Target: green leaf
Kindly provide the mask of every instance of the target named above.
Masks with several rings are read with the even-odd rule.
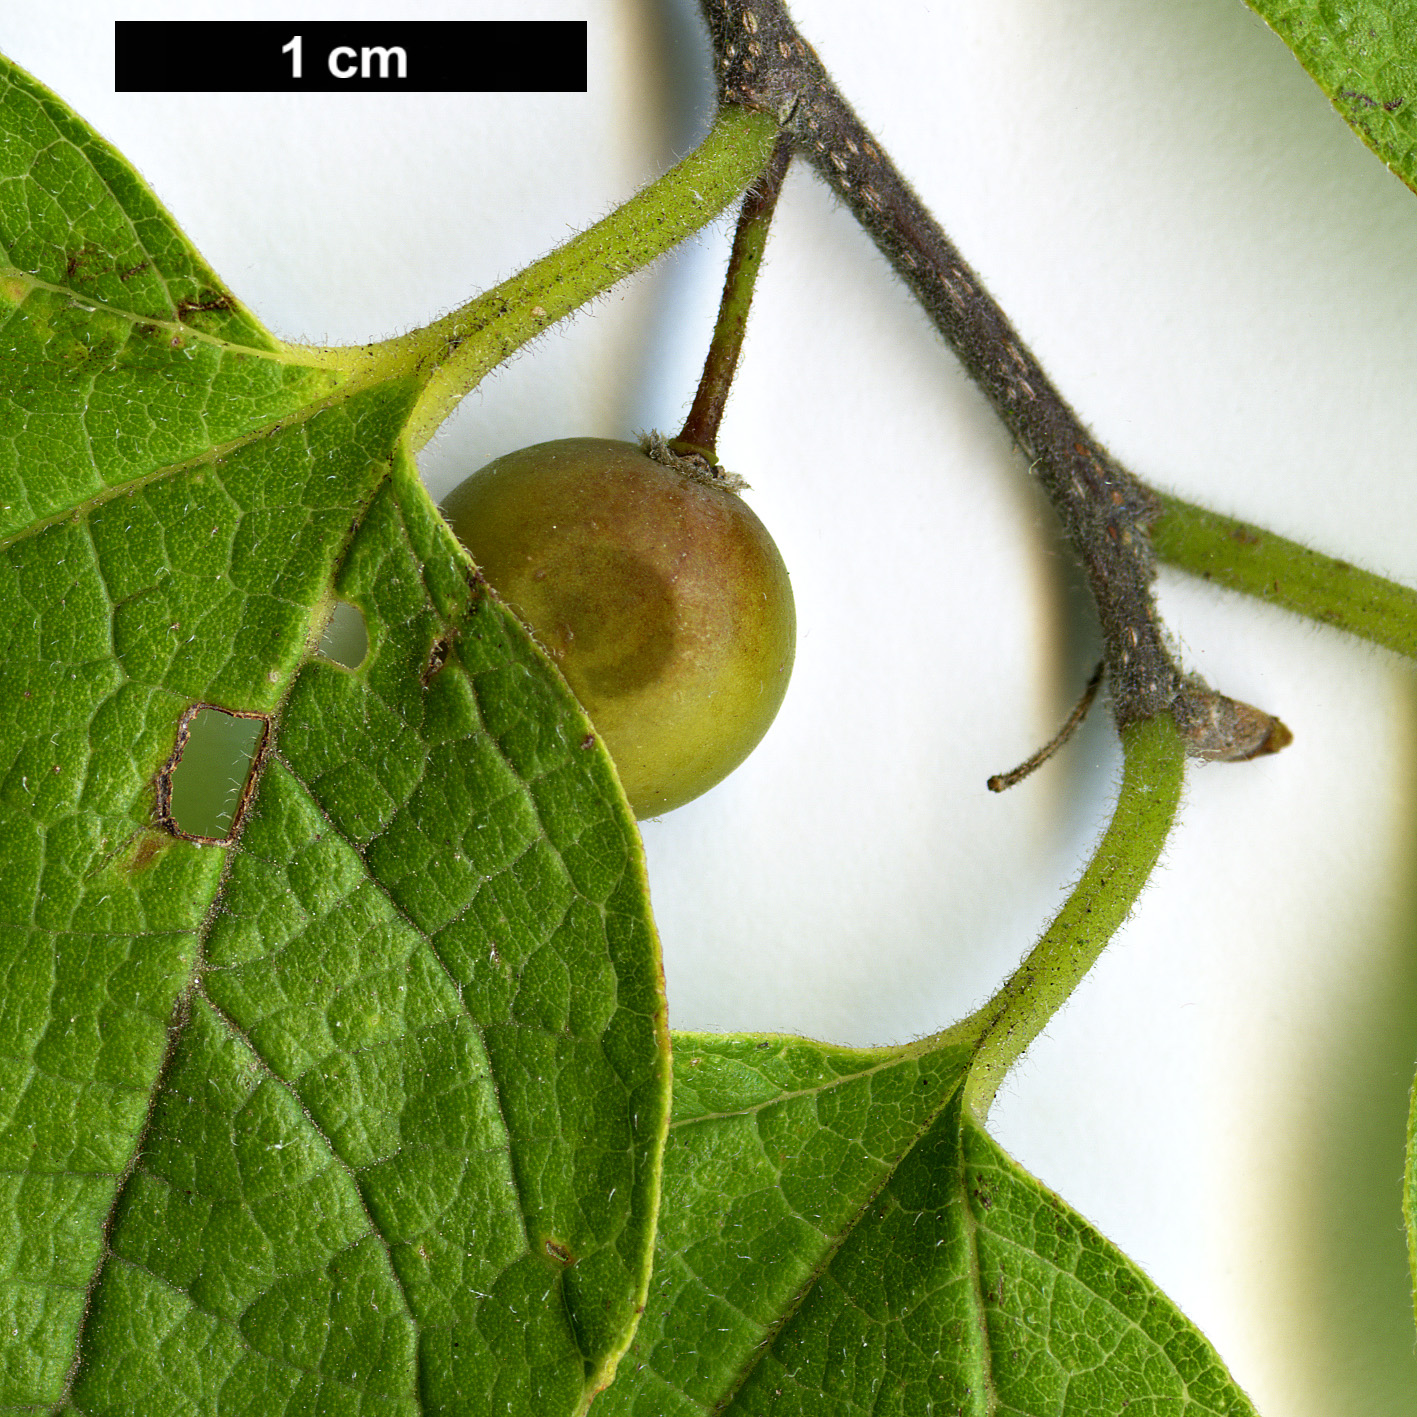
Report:
[[[596,1409],[627,1417],[687,1417],[691,1413],[790,1414],[907,1413],[1038,1414],[1140,1411],[1249,1415],[1253,1410],[1202,1336],[1123,1255],[997,1148],[979,1121],[1003,1073],[1083,977],[1142,889],[1167,835],[1181,790],[1183,749],[1175,724],[1163,716],[1124,729],[1125,770],[1117,807],[1091,863],[1041,940],[993,1000],[955,1029],[905,1048],[856,1051],[794,1039],[679,1035],[675,1049],[676,1084],[655,1268],[647,1309],[620,1375]]]
[[[645,1315],[614,1386],[597,1401],[596,1416],[677,1417],[708,1412],[797,1414],[904,1413],[1025,1414],[1132,1412],[1248,1414],[1253,1411],[1202,1337],[1123,1255],[1008,1157],[975,1121],[961,1099],[972,1047],[960,1037],[897,1050],[858,1052],[794,1039],[679,1035],[675,1039],[676,1095],[665,1164],[665,1195],[653,1282]]]
[[[1327,0],[1247,0],[1287,44],[1358,135],[1407,185],[1417,190],[1417,4],[1412,0],[1347,0],[1339,5]]]
[[[0,298],[4,299],[0,659],[0,1205],[0,1408],[144,1413],[493,1410],[537,1415],[583,1411],[627,1342],[645,1291],[667,1105],[669,1047],[638,837],[607,759],[562,681],[512,617],[487,593],[420,486],[402,442],[420,387],[394,360],[356,380],[349,362],[280,346],[231,298],[125,163],[40,86],[8,65],[0,71]],[[164,816],[161,788],[185,715],[200,703],[264,717],[270,726],[247,809],[233,844],[184,839]],[[353,672],[314,652],[337,593],[363,613],[370,650]]]

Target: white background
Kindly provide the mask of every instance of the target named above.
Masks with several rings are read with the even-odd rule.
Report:
[[[752,760],[717,791],[644,830],[675,1026],[786,1030],[858,1044],[898,1042],[938,1028],[983,1001],[1035,939],[1106,819],[1119,760],[1104,713],[1052,767],[1001,798],[983,786],[1053,733],[1097,656],[1087,602],[1009,440],[851,221],[805,170],[789,179],[720,451],[778,539],[796,586],[800,640],[795,680],[778,723]],[[1404,1103],[1417,1053],[1413,674],[1387,654],[1167,573],[1160,598],[1189,663],[1225,691],[1282,714],[1297,738],[1281,757],[1193,773],[1179,830],[1134,920],[1002,1091],[992,1121],[1003,1144],[1133,1255],[1206,1331],[1266,1417],[1408,1417],[1417,1410],[1417,1371],[1398,1208]],[[1237,0],[903,0],[867,10],[846,0],[798,0],[798,22],[1083,416],[1144,478],[1417,584],[1417,455],[1409,420],[1417,368],[1417,200],[1355,140],[1277,39]],[[0,17],[0,47],[57,90],[134,161],[229,285],[285,339],[366,342],[425,322],[565,239],[691,147],[708,114],[705,59],[692,10],[674,0],[398,5],[409,18],[588,18],[591,84],[586,95],[115,95],[109,5],[70,0]],[[423,457],[435,495],[499,452],[550,437],[676,429],[691,396],[715,305],[727,224],[550,335],[470,396]],[[285,5],[131,2],[121,17],[281,18]],[[377,18],[393,6],[305,0],[305,19]]]

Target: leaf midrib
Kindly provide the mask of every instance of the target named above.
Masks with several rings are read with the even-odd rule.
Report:
[[[416,1340],[422,1332],[403,1280],[393,1259],[392,1247],[379,1228],[370,1210],[356,1170],[310,1113],[296,1086],[281,1077],[239,1024],[222,1008],[211,999],[202,986],[204,970],[200,970],[190,988],[228,1029],[243,1042],[253,1058],[258,1061],[263,1076],[286,1092],[315,1134],[325,1146],[331,1159],[347,1176],[358,1197],[360,1208],[368,1224],[367,1233],[344,1247],[345,1253],[366,1238],[373,1237],[381,1247],[387,1259],[389,1273],[399,1295],[410,1329]],[[423,1375],[421,1345],[415,1342],[412,1392],[420,1413],[427,1411],[423,1396]],[[343,1387],[348,1385],[319,1372],[320,1379],[338,1382]],[[283,1360],[286,1366],[299,1371],[307,1370]],[[220,901],[222,893],[219,889],[216,900]]]
[[[166,1078],[185,1035],[192,996],[196,993],[230,1027],[228,1017],[207,996],[200,983],[206,966],[206,947],[209,934],[219,915],[218,906],[226,890],[233,863],[240,848],[240,833],[229,842],[213,848],[224,852],[223,865],[202,922],[190,931],[194,943],[193,956],[187,979],[177,991],[174,1000],[165,1053],[148,1091],[148,1106],[125,1166],[116,1174],[117,1178],[112,1200],[102,1226],[102,1245],[92,1274],[86,1285],[87,1300],[75,1333],[73,1357],[65,1377],[61,1397],[51,1411],[58,1415],[69,1402],[81,1369],[83,1342],[92,1310],[92,1300],[112,1251],[110,1241],[120,1201],[139,1163]],[[331,585],[357,534],[365,511],[384,486],[393,482],[391,471],[372,486],[353,517],[343,545],[334,559]],[[268,716],[272,724],[278,722],[305,665],[319,656],[314,651],[298,664],[289,677],[278,702]],[[220,450],[213,450],[198,458],[165,469],[142,481],[143,485],[162,477],[210,462]],[[281,1081],[260,1053],[250,1043],[243,1031],[236,1030],[266,1072],[276,1081]],[[139,484],[136,480],[91,501],[92,505],[99,505]],[[75,517],[88,524],[81,507],[47,520],[45,524]],[[331,399],[305,408],[289,422],[302,422]],[[239,446],[269,433],[269,426],[233,442],[230,446]],[[293,1099],[322,1140],[329,1141],[310,1118],[299,1097]],[[407,1299],[395,1269],[394,1277],[407,1308]],[[330,1154],[346,1169],[348,1164],[330,1147]],[[0,551],[22,537],[0,542]],[[367,1211],[362,1192],[359,1192],[361,1208]],[[371,1231],[378,1233],[371,1220]]]
[[[885,1172],[881,1181],[867,1196],[852,1218],[835,1237],[828,1237],[829,1243],[820,1260],[784,1309],[780,1319],[766,1330],[762,1340],[757,1343],[723,1395],[714,1405],[703,1409],[713,1417],[728,1412],[738,1393],[771,1349],[777,1337],[796,1315],[811,1292],[823,1280],[836,1256],[897,1173],[901,1165],[937,1121],[964,1084],[957,1081],[955,1088],[948,1092],[930,1112],[926,1121],[915,1132],[909,1145],[902,1149],[895,1161]],[[795,1096],[828,1091],[833,1087],[873,1074],[884,1064],[847,1076],[825,1088],[800,1090]],[[721,1114],[724,1119],[755,1113],[772,1102]],[[824,1232],[794,1208],[791,1213],[819,1234]],[[908,1045],[896,1062],[907,1061]],[[916,1056],[930,1056],[934,1049]]]
[[[84,523],[94,511],[121,497],[129,495],[167,479],[216,464],[264,438],[304,424],[314,417],[367,391],[370,386],[351,383],[285,415],[226,442],[216,444],[191,458],[164,466],[142,475],[108,487],[84,500],[32,523],[7,537],[0,538],[0,553],[54,526],[69,522]],[[351,527],[351,538],[358,525],[357,519]]]
[[[312,362],[299,346],[286,345],[271,336],[273,347],[269,349],[240,344],[206,332],[181,320],[176,314],[163,316],[143,314],[114,304],[101,298],[80,293],[71,287],[48,281],[14,266],[0,267],[0,280],[23,282],[31,291],[47,292],[70,301],[73,307],[88,313],[102,312],[127,323],[168,330],[187,340],[193,340],[220,350],[247,357],[313,369],[330,366],[322,362]],[[14,306],[16,311],[23,310],[23,300]]]
[[[990,1417],[998,1411],[999,1399],[993,1372],[993,1351],[988,1329],[979,1246],[980,1228],[970,1201],[968,1170],[964,1154],[965,1104],[962,1100],[961,1114],[956,1137],[958,1161],[957,1172],[957,1188],[966,1235],[971,1295],[974,1301],[975,1320],[978,1328],[986,1414]]]

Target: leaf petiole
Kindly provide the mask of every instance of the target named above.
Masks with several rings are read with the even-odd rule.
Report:
[[[1166,493],[1154,492],[1163,512],[1151,527],[1151,540],[1158,559],[1212,582],[1252,596],[1348,632],[1417,660],[1417,591],[1314,550],[1260,527],[1198,507]]]
[[[572,311],[646,265],[721,214],[766,166],[779,127],[771,115],[724,107],[699,147],[611,214],[501,284],[481,294],[434,323],[381,343],[337,349],[303,351],[315,361],[347,371],[356,388],[414,373],[424,384],[406,429],[406,445],[412,452],[424,445],[464,395],[511,354]]]
[[[966,1088],[966,1103],[982,1121],[1005,1074],[1047,1024],[1092,967],[1114,933],[1126,919],[1151,874],[1174,819],[1181,792],[1185,754],[1184,740],[1170,716],[1164,714],[1129,725],[1121,731],[1124,759],[1123,781],[1111,822],[1083,876],[1033,950],[995,996],[976,1017],[982,1028]]]

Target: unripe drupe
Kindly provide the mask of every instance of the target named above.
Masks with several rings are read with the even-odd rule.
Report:
[[[532,630],[559,667],[605,743],[637,817],[667,812],[708,790],[741,763],[764,735],[784,697],[795,648],[795,610],[786,568],[767,530],[737,494],[707,474],[661,464],[632,443],[577,437],[536,445],[506,455],[476,473],[446,497],[442,510],[489,582]]]

